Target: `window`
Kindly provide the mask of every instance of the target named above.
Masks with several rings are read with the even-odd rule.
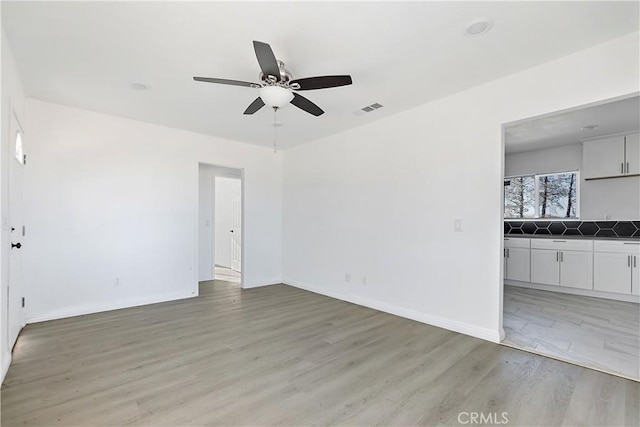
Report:
[[[504,217],[508,219],[519,218],[578,218],[579,207],[578,202],[578,195],[579,171],[549,174],[508,177],[504,181],[504,204],[505,208]]]

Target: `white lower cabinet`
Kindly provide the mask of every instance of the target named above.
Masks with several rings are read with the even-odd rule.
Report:
[[[601,291],[628,294],[640,295],[640,274],[638,273],[640,268],[640,242],[623,242],[604,241],[600,242],[595,242],[594,251],[594,289]]]
[[[588,290],[583,295],[617,299],[632,295],[640,296],[640,241],[537,238],[523,238],[505,237],[504,246],[504,280],[517,281],[517,286],[538,285],[557,286],[559,292],[574,293],[578,290]],[[571,291],[562,288],[574,288]]]
[[[505,238],[504,244],[505,248],[504,254],[505,258],[504,263],[504,279],[526,282],[530,282],[530,239],[522,238]]]
[[[593,289],[593,258],[591,252],[567,251],[560,251],[560,286],[564,286],[576,288]]]
[[[531,282],[535,283],[585,289],[593,289],[593,242],[589,240],[562,240],[540,239],[531,241]]]
[[[559,285],[560,277],[559,252],[554,250],[540,249],[531,249],[531,282],[550,285]]]

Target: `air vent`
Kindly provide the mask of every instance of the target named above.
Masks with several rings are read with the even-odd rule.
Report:
[[[384,106],[379,103],[376,103],[369,105],[362,108],[360,109],[363,111],[368,113],[376,110],[383,107]]]

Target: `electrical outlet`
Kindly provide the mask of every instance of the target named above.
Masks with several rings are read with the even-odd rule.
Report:
[[[349,273],[345,273],[345,280],[346,282],[350,282],[351,280],[351,274]]]
[[[120,284],[120,278],[116,277],[114,281],[114,286],[119,286]]]
[[[457,232],[462,232],[463,229],[462,224],[462,219],[458,218],[455,218],[454,221],[454,231]]]

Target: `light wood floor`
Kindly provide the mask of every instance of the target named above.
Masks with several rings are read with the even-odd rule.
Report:
[[[537,353],[554,357],[624,376],[636,380],[640,380],[640,307],[633,303],[580,296],[509,286],[504,287],[504,314],[505,344],[533,351]]]
[[[507,413],[510,426],[590,425],[637,426],[640,421],[640,383],[572,365],[282,285],[245,290],[224,282],[206,282],[201,285],[202,295],[197,298],[28,325],[18,340],[13,362],[2,389],[2,426],[33,425],[161,425],[458,425],[459,412]]]

